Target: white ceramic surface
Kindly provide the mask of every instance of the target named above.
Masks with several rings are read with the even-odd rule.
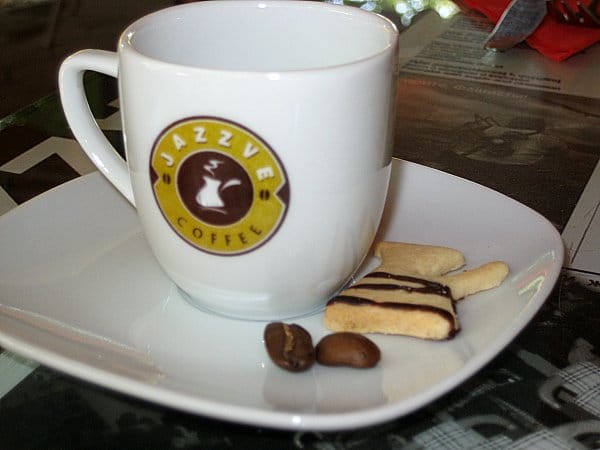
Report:
[[[137,208],[144,231],[157,260],[174,281],[202,307],[232,316],[264,319],[298,316],[322,307],[326,299],[344,285],[368,252],[382,213],[389,178],[392,138],[390,117],[395,99],[395,74],[398,49],[396,28],[388,19],[356,8],[315,2],[291,1],[238,0],[189,3],[158,11],[136,21],[123,32],[116,53],[89,49],[72,55],[60,66],[59,83],[63,108],[75,136],[95,164]],[[114,152],[89,113],[81,80],[86,69],[117,76],[128,167]]]
[[[394,160],[390,194],[379,236],[384,239],[445,245],[463,250],[469,268],[497,258],[508,262],[512,273],[500,288],[472,296],[457,306],[463,328],[452,341],[429,342],[398,336],[372,336],[382,351],[382,360],[376,368],[367,371],[316,366],[306,373],[285,373],[270,362],[263,347],[262,334],[265,323],[223,318],[202,312],[186,303],[158,266],[142,234],[135,211],[98,172],[73,181],[31,201],[0,218],[0,345],[44,364],[113,389],[194,413],[238,422],[279,428],[332,430],[372,424],[409,413],[453,388],[493,358],[528,323],[550,292],[561,270],[563,243],[553,226],[538,214],[511,199],[473,183],[416,164]],[[319,313],[296,321],[310,331],[315,342],[326,333]],[[370,258],[362,270],[367,270],[377,262]]]

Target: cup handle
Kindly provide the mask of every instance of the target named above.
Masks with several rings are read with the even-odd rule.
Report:
[[[117,78],[118,72],[118,57],[116,53],[102,50],[82,50],[68,57],[60,66],[58,82],[61,101],[67,121],[75,137],[91,160],[101,172],[134,207],[135,205],[130,177],[126,161],[119,155],[100,129],[91,111],[86,98],[83,81],[84,71],[91,70]]]

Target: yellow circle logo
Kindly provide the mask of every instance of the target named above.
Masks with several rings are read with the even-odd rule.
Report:
[[[151,182],[156,201],[163,215],[173,230],[188,243],[201,250],[218,255],[236,255],[252,251],[264,244],[275,234],[285,217],[289,203],[290,193],[285,170],[274,151],[258,136],[243,126],[223,119],[210,117],[195,117],[179,121],[166,128],[155,141],[150,159]]]

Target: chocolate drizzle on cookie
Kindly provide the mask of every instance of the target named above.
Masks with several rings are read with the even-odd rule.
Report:
[[[437,282],[420,278],[414,276],[394,274],[380,271],[376,271],[370,273],[364,277],[365,281],[371,278],[378,278],[411,283],[419,286],[413,286],[396,283],[384,283],[360,282],[347,288],[344,294],[349,294],[352,290],[361,289],[373,291],[388,291],[401,290],[408,293],[427,294],[442,296],[451,300],[451,305],[453,312],[456,312],[456,301],[452,296],[451,289],[447,286]],[[333,298],[332,300],[342,297],[347,299],[354,298],[370,302],[378,305],[390,307],[400,307],[406,305],[414,309],[422,308],[432,311],[444,311],[446,310],[428,305],[387,302],[389,305],[384,302],[376,302],[363,298],[350,295],[343,295]]]
[[[451,339],[458,333],[459,329],[456,328],[454,315],[446,310],[434,306],[422,304],[415,304],[391,302],[378,302],[362,297],[344,295],[340,295],[328,300],[327,307],[336,304],[344,304],[352,306],[369,306],[381,308],[400,309],[407,311],[427,311],[441,316],[446,320],[447,320],[450,327],[450,332],[446,338]]]
[[[403,290],[409,292],[414,292],[426,294],[432,294],[447,297],[453,300],[450,288],[440,283],[412,276],[404,275],[397,275],[386,272],[376,271],[377,272],[372,272],[365,276],[366,279],[371,278],[378,278],[389,279],[404,282],[408,282],[421,285],[416,287],[398,284],[370,283],[360,283],[350,287],[347,289],[354,289],[359,288],[377,290]]]
[[[384,308],[409,313],[425,312],[436,315],[442,320],[447,321],[449,331],[445,338],[449,339],[455,336],[459,329],[456,319],[456,304],[449,287],[438,282],[424,279],[415,276],[389,273],[384,271],[375,271],[368,274],[358,283],[348,287],[339,295],[332,298],[327,304],[328,308],[338,303],[354,307]],[[382,292],[401,291],[409,294],[438,296],[446,299],[447,309],[428,302],[417,302],[374,300],[366,297],[371,297],[370,292],[375,297],[376,292]],[[354,292],[361,290],[364,294],[355,296]]]

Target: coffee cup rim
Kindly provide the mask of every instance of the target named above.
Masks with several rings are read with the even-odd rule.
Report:
[[[121,34],[118,41],[118,53],[127,53],[148,63],[168,68],[180,68],[187,71],[214,72],[237,75],[241,74],[262,76],[266,75],[271,78],[279,78],[278,74],[294,75],[329,72],[368,63],[374,59],[380,58],[391,50],[396,51],[398,44],[398,29],[392,21],[383,15],[351,6],[302,0],[210,0],[199,2],[194,2],[176,5],[153,12],[134,21]],[[330,10],[342,14],[354,16],[381,26],[388,34],[387,43],[378,50],[362,57],[346,62],[320,66],[296,69],[262,70],[226,68],[215,68],[182,64],[148,55],[138,49],[133,42],[137,31],[146,25],[156,20],[167,12],[175,13],[193,9],[220,7],[233,7],[241,4],[249,6],[256,6],[260,8],[277,7]]]

